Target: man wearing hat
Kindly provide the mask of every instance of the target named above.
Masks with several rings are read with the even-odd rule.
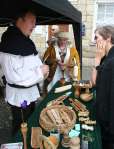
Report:
[[[66,81],[70,81],[70,74],[72,73],[68,72],[72,69],[69,69],[69,67],[74,59],[75,59],[76,63],[78,67],[78,73],[77,80],[81,79],[80,78],[80,62],[78,53],[76,49],[71,47],[70,44],[71,42],[69,40],[69,33],[67,32],[59,32],[57,36],[58,39],[56,44],[52,46],[48,47],[44,55],[44,59],[46,64],[49,65],[50,72],[48,78],[44,81],[44,85],[45,91],[47,87],[47,90],[50,91],[54,84],[63,77],[62,72],[62,68],[65,67],[64,77]]]

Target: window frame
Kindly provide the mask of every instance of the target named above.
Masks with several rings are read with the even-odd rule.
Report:
[[[101,4],[105,4],[103,5],[108,4],[110,4],[114,5],[114,1],[113,0],[109,0],[108,2],[105,0],[96,0],[94,3],[94,10],[93,23],[92,36],[92,41],[90,41],[94,44],[95,43],[94,38],[94,32],[97,26],[97,22],[98,10],[98,6]],[[109,23],[109,25],[110,25],[110,24]],[[114,24],[113,23],[113,25],[114,25]]]

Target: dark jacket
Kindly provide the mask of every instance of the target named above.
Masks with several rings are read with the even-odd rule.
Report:
[[[112,47],[109,52],[107,56],[105,58],[102,64],[99,66],[98,71],[97,79],[96,84],[96,114],[97,118],[100,123],[108,123],[109,125],[109,132],[112,134],[114,134],[114,47]]]

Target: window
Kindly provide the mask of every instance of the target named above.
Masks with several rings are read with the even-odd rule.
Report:
[[[102,2],[99,0],[97,0],[95,3],[95,11],[93,19],[93,27],[92,38],[92,42],[94,42],[94,32],[97,26],[108,25],[114,25],[114,1],[112,0],[112,1],[110,0],[110,2],[103,2],[103,0],[102,1]]]
[[[103,25],[110,25],[108,24],[113,25],[114,25],[114,3],[98,3],[97,18],[96,22],[96,26]]]

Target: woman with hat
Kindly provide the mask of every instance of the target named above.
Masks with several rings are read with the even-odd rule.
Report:
[[[78,53],[76,49],[71,47],[70,44],[69,37],[69,33],[67,32],[59,32],[57,36],[57,40],[58,39],[55,45],[51,46],[48,47],[44,55],[44,58],[43,58],[46,64],[49,65],[50,72],[48,78],[45,80],[44,85],[44,93],[47,89],[47,91],[50,91],[54,84],[63,77],[61,69],[64,67],[65,67],[65,70],[64,75],[65,81],[70,81],[70,77],[69,66],[72,62],[72,61],[74,58],[78,67],[78,73],[77,80],[81,79],[80,78],[80,62]]]

